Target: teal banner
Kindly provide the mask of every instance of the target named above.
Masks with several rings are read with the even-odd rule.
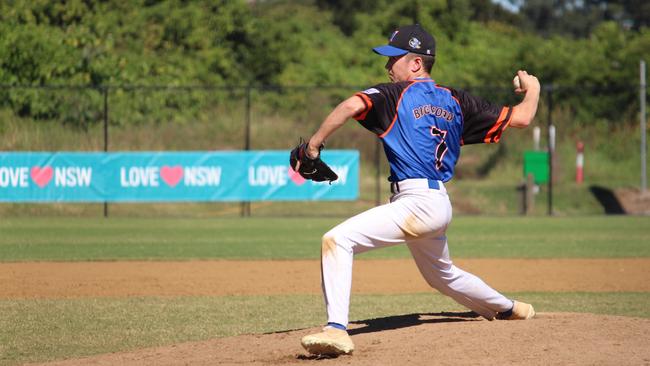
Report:
[[[358,197],[359,175],[359,153],[354,150],[325,150],[322,157],[340,177],[331,184],[306,181],[289,167],[289,151],[235,151],[213,152],[125,152],[103,153],[50,152],[0,152],[0,202],[158,202],[181,201],[237,201],[354,200]]]

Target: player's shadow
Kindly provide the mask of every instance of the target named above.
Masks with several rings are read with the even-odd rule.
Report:
[[[439,313],[417,313],[384,317],[355,321],[351,322],[353,325],[365,325],[361,327],[354,327],[348,330],[349,335],[355,335],[410,327],[425,324],[439,323],[460,322],[479,320],[480,316],[476,313],[472,312],[443,312]]]

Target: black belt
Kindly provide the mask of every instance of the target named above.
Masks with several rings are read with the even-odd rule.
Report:
[[[402,181],[390,182],[390,187],[392,195],[393,194],[400,193],[401,191],[400,186],[400,182],[402,182],[403,187],[407,181],[415,181],[407,179]],[[437,180],[430,179],[426,179],[428,188],[430,189],[434,189],[439,190],[440,188],[440,182]],[[407,182],[410,184],[406,184],[410,187],[412,187],[412,182]],[[422,181],[422,185],[424,182],[424,178],[419,178],[421,179],[417,179]],[[424,188],[424,184],[422,186],[417,188]]]

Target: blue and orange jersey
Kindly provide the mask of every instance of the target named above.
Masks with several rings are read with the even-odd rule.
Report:
[[[365,109],[355,117],[366,129],[375,133],[381,138],[391,171],[390,181],[398,181],[414,178],[425,178],[447,182],[453,177],[455,166],[460,156],[461,145],[481,143],[498,143],[503,132],[509,125],[512,114],[512,107],[495,105],[464,91],[438,85],[430,78],[394,83],[379,84],[356,94],[365,102]]]

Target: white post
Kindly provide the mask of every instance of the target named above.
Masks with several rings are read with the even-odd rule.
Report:
[[[555,142],[556,130],[554,125],[551,125],[549,128],[549,147],[552,154],[555,150]]]
[[[540,149],[540,144],[541,130],[539,126],[535,126],[533,129],[534,151],[539,151]]]
[[[578,141],[576,145],[577,150],[576,161],[576,177],[575,179],[577,184],[579,184],[583,183],[584,177],[584,144],[582,141]]]
[[[646,145],[646,65],[644,60],[640,60],[640,114],[641,136],[641,193],[645,193],[647,188],[646,161],[647,154]]]

